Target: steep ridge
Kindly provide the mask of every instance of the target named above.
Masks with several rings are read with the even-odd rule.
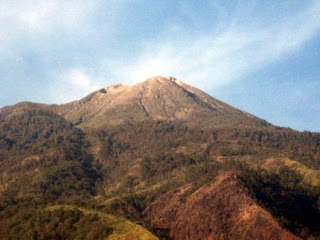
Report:
[[[213,126],[235,125],[240,126],[254,126],[258,127],[271,126],[267,122],[230,106],[210,96],[199,90],[171,77],[168,78],[157,76],[148,79],[145,81],[132,86],[118,84],[104,88],[98,91],[92,93],[83,99],[66,104],[50,108],[70,121],[75,123],[82,127],[87,127],[96,128],[108,125],[119,125],[128,122],[136,122],[148,120],[157,120],[180,121],[184,122],[190,125],[200,125],[204,127]]]
[[[168,232],[170,237],[176,240],[190,240],[199,239],[203,240],[220,239],[259,239],[270,240],[275,239],[292,240],[296,240],[300,239],[282,228],[275,220],[270,213],[258,206],[246,193],[238,183],[235,175],[231,173],[226,173],[217,177],[216,181],[209,183],[187,197],[188,186],[173,190],[161,196],[146,209],[144,213],[147,218],[158,232]]]

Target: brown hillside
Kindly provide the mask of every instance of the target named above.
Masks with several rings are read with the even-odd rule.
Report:
[[[282,228],[272,216],[272,215],[255,203],[238,183],[235,175],[229,172],[218,176],[215,182],[205,185],[189,196],[185,197],[188,186],[173,190],[163,195],[154,202],[146,209],[145,214],[155,229],[168,229],[172,238],[176,240],[189,240],[234,239],[262,239],[267,240],[286,239],[300,239]]]

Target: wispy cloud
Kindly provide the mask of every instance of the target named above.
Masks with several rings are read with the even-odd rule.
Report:
[[[138,56],[136,60],[129,63],[126,62],[122,64],[111,62],[108,67],[113,70],[117,78],[126,80],[130,82],[140,81],[154,75],[163,75],[167,76],[172,75],[204,89],[212,90],[236,80],[240,79],[252,71],[256,71],[263,66],[284,56],[292,51],[296,51],[301,47],[320,30],[320,4],[317,0],[307,8],[278,22],[269,23],[264,21],[255,23],[255,28],[247,29],[235,20],[229,27],[216,33],[206,32],[195,37],[191,37],[178,42],[173,38],[168,37],[163,41],[149,43],[147,48]],[[242,15],[233,16],[234,19],[241,19]]]

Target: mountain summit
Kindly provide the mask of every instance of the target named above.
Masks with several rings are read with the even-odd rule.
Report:
[[[156,120],[179,121],[189,125],[214,126],[236,125],[237,126],[267,126],[270,124],[243,111],[237,109],[210,96],[198,89],[190,86],[172,77],[155,76],[137,84],[132,86],[128,85],[117,84],[101,89],[90,94],[81,100],[54,107],[58,114],[63,116],[69,121],[76,123],[83,127],[91,127],[95,128],[110,125],[115,126],[127,122],[138,122],[148,120]]]

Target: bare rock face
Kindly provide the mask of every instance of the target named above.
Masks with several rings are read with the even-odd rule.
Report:
[[[158,76],[147,79],[147,80],[132,86],[119,84],[113,85],[92,93],[81,100],[58,106],[50,107],[56,112],[64,117],[68,120],[80,124],[80,127],[91,127],[96,128],[108,125],[111,126],[118,125],[127,122],[136,122],[148,120],[158,120],[181,121],[191,125],[195,124],[203,126],[223,126],[227,125],[250,126],[269,126],[270,124],[247,113],[232,107],[206,94],[200,90],[192,87],[172,77],[167,78]]]
[[[145,215],[156,230],[167,229],[171,238],[175,240],[198,240],[229,239],[254,239],[275,240],[280,239],[285,240],[290,239],[295,240],[300,239],[281,227],[272,215],[255,203],[238,183],[234,174],[230,173],[226,173],[217,177],[217,180],[202,187],[188,197],[183,196],[188,186],[186,186],[166,193],[159,198],[146,209]]]

